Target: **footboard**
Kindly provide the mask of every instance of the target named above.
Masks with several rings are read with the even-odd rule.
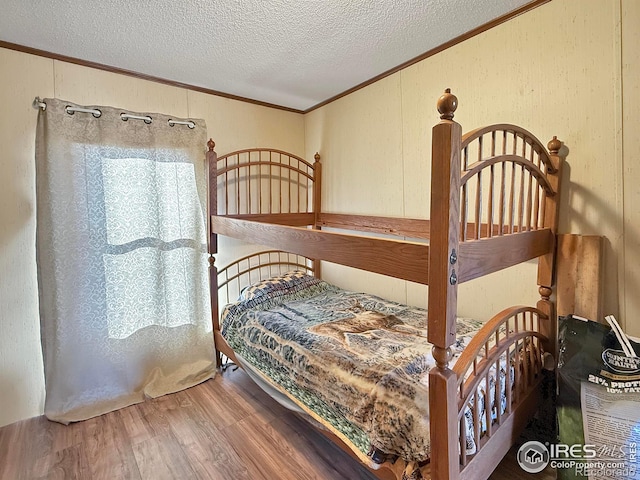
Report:
[[[541,333],[544,329],[542,324],[550,320],[545,313],[535,307],[510,307],[491,319],[467,346],[453,368],[457,381],[457,409],[461,478],[487,478],[513,443],[520,429],[534,413],[542,374],[545,336]]]

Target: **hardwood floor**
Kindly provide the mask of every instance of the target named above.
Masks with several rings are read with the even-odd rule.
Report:
[[[190,389],[155,399],[98,417],[66,426],[38,417],[0,428],[0,480],[40,479],[144,479],[295,480],[375,480],[374,476],[349,456],[331,443],[302,420],[262,392],[241,370],[220,373],[216,378]],[[490,478],[494,480],[536,479],[554,479],[553,471],[531,476],[522,471],[515,461],[515,453],[510,452]]]

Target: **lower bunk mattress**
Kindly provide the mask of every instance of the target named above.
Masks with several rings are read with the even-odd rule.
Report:
[[[221,316],[221,333],[231,348],[269,383],[317,421],[348,444],[361,459],[375,468],[375,464],[398,457],[414,464],[428,462],[430,450],[428,383],[428,372],[435,364],[427,338],[427,310],[385,300],[373,295],[346,291],[302,272],[290,272],[257,283],[245,289],[237,302],[226,306]],[[452,348],[455,360],[482,325],[479,321],[459,318],[457,322],[457,341]],[[473,434],[467,436],[467,453],[475,453]],[[500,408],[504,410],[506,399],[502,391]],[[495,404],[495,395],[490,394],[491,403]],[[505,376],[504,365],[499,375]],[[468,421],[471,434],[473,429]]]

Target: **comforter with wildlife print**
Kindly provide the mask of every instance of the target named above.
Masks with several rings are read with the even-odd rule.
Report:
[[[230,346],[274,385],[314,418],[328,428],[370,461],[379,463],[397,456],[413,462],[425,462],[429,455],[428,371],[435,365],[427,338],[427,310],[385,300],[372,295],[345,291],[301,272],[290,272],[251,286],[243,292],[238,302],[226,306],[221,319],[221,331]],[[458,319],[458,340],[454,347],[454,361],[469,340],[482,324],[475,320]]]

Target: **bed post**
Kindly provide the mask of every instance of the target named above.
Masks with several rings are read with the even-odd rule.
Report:
[[[321,229],[320,222],[321,203],[322,183],[322,165],[320,162],[320,155],[317,151],[314,156],[314,162],[313,167],[314,171],[313,176],[313,202],[314,224],[313,228],[318,230]],[[314,276],[321,279],[321,261],[318,259],[313,259]]]
[[[219,323],[218,300],[218,278],[214,255],[217,253],[217,234],[213,233],[211,226],[211,215],[217,214],[217,155],[214,150],[215,146],[215,142],[211,138],[207,143],[207,147],[206,159],[208,167],[208,197],[207,216],[208,244],[209,275],[210,285],[211,309],[214,339],[215,333],[220,331]],[[219,353],[216,349],[216,366],[221,367],[221,358]]]
[[[429,372],[429,410],[439,414],[430,416],[431,464],[432,479],[440,480],[450,480],[459,478],[457,383],[457,377],[449,367],[451,356],[450,346],[455,342],[457,301],[457,279],[460,224],[460,153],[462,132],[461,127],[453,118],[457,105],[457,98],[447,89],[439,99],[437,105],[441,120],[432,130],[432,151],[430,229],[428,312],[428,341],[433,344],[432,353],[437,365]]]
[[[538,290],[541,297],[537,304],[537,308],[547,314],[549,319],[541,324],[541,332],[550,341],[543,346],[547,352],[551,353],[556,363],[558,358],[557,331],[557,318],[554,304],[550,299],[553,292],[555,273],[555,263],[556,255],[559,200],[559,189],[562,161],[559,151],[563,143],[554,136],[552,140],[548,142],[549,156],[553,167],[547,167],[546,175],[556,195],[551,196],[547,195],[545,199],[544,212],[544,228],[550,228],[553,234],[554,242],[553,251],[539,258],[537,282],[539,286]]]

